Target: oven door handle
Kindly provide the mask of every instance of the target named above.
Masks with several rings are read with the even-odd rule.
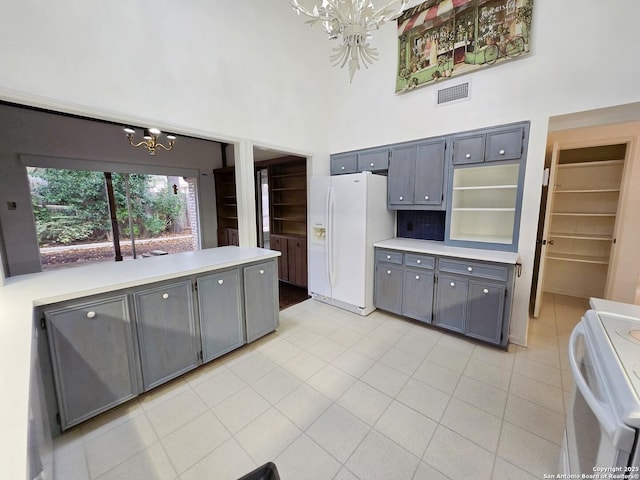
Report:
[[[582,321],[574,327],[570,337],[568,353],[570,366],[572,371],[574,380],[581,393],[597,419],[602,429],[606,432],[610,439],[617,439],[618,426],[611,410],[608,406],[597,399],[589,387],[584,377],[580,371],[576,357],[576,341],[579,336],[585,337],[585,333]]]

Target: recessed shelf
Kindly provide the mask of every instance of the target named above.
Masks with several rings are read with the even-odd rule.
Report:
[[[273,188],[270,190],[274,192],[283,191],[306,191],[306,187],[287,187],[285,188]]]
[[[618,189],[556,189],[554,193],[565,194],[573,194],[594,193],[618,193],[621,191]]]
[[[460,207],[456,208],[452,208],[452,211],[465,212],[515,212],[515,208],[502,208],[497,207],[493,208],[489,207],[490,208],[468,207]]]
[[[560,164],[556,166],[559,169],[584,168],[609,166],[620,165],[624,165],[624,160],[605,160],[603,161],[595,161],[581,162]]]
[[[557,216],[562,216],[585,217],[616,217],[616,212],[610,213],[605,213],[583,212],[552,212],[552,215]]]
[[[486,235],[476,234],[459,234],[455,235],[450,235],[452,240],[466,241],[475,242],[483,242],[501,244],[511,244],[513,240],[511,236]]]

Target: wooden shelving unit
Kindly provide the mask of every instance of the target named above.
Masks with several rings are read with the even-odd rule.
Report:
[[[270,248],[281,251],[282,255],[279,259],[279,279],[295,285],[307,287],[307,191],[306,162],[301,159],[296,159],[272,164],[268,166],[269,178],[270,216]]]
[[[235,179],[235,167],[226,167],[220,169],[214,170],[214,174],[216,194],[217,230],[218,240],[218,246],[233,245],[238,245],[238,224],[237,203]]]

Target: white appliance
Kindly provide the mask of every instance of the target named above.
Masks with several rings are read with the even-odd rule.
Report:
[[[309,275],[309,294],[315,299],[366,316],[375,309],[373,304],[374,255],[373,242],[394,237],[394,214],[387,210],[387,177],[366,172],[326,177],[312,177],[310,187],[310,234],[308,263]]]
[[[569,360],[576,386],[571,403],[567,410],[565,437],[561,457],[560,468],[562,473],[578,476],[568,478],[640,478],[640,308],[596,299],[591,300],[592,309],[600,306],[613,307],[606,310],[588,310],[572,332],[569,343]]]

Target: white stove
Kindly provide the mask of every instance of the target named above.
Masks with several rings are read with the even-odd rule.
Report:
[[[640,307],[597,299],[591,299],[592,310],[587,311],[572,332],[568,347],[569,361],[576,386],[571,404],[567,411],[566,433],[561,462],[561,473],[587,475],[610,473],[633,475],[625,478],[640,478]]]

